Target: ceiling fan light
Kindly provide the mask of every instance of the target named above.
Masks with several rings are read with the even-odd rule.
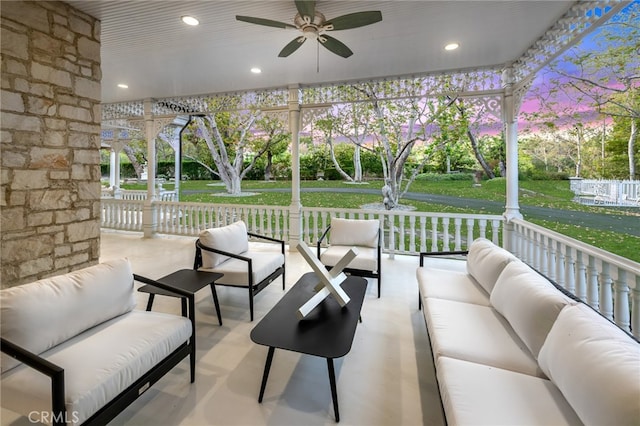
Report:
[[[196,26],[199,25],[199,20],[194,17],[186,15],[181,17],[182,22],[183,22],[188,25],[192,26]]]
[[[459,44],[454,42],[452,43],[450,43],[445,46],[444,49],[448,51],[456,50],[459,46]]]

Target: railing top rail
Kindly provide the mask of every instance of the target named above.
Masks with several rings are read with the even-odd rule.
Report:
[[[532,223],[522,219],[512,219],[511,222],[526,227],[543,234],[552,236],[555,240],[560,242],[565,245],[573,247],[585,254],[592,256],[617,267],[618,268],[629,272],[637,276],[640,276],[640,263],[631,260],[582,242],[538,225]]]
[[[424,216],[446,218],[480,219],[495,220],[504,220],[503,216],[499,215],[462,213],[434,212],[404,211],[375,210],[361,209],[330,208],[318,207],[302,207],[303,211],[319,212],[361,214],[365,215],[372,214],[377,214],[401,216]]]

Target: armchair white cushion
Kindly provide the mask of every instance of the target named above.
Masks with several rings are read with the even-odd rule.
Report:
[[[332,218],[330,227],[325,232],[318,242],[318,257],[323,264],[329,268],[334,266],[353,247],[357,248],[358,254],[349,264],[345,272],[359,276],[378,279],[378,298],[380,295],[381,269],[380,225],[377,219],[354,219]],[[320,249],[323,239],[330,229],[329,244],[324,251]]]

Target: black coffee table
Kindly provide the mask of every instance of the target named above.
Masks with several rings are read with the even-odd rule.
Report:
[[[350,276],[342,283],[342,287],[351,299],[343,309],[331,295],[319,305],[303,320],[299,320],[296,315],[296,310],[315,294],[314,288],[318,281],[314,273],[306,273],[298,281],[258,324],[251,332],[252,342],[269,347],[258,402],[262,401],[274,352],[277,348],[326,358],[336,422],[339,422],[339,412],[333,359],[344,356],[350,351],[365,295],[367,284],[365,278]]]
[[[215,287],[215,281],[224,275],[220,273],[201,271],[190,269],[182,269],[156,280],[168,286],[189,292],[193,294],[205,287],[210,286],[219,324],[222,325],[221,315],[217,293]],[[155,295],[161,295],[181,298],[183,315],[186,315],[187,309],[187,302],[186,298],[178,294],[150,285],[144,285],[137,290],[141,292],[149,293],[149,297],[146,310],[151,311]],[[195,328],[193,332],[195,336]]]

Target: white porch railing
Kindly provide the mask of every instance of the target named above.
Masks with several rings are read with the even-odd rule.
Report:
[[[303,207],[301,213],[301,237],[307,244],[315,245],[333,217],[378,219],[381,223],[383,231],[383,249],[391,258],[395,254],[416,254],[423,251],[465,250],[476,237],[485,237],[500,245],[502,240],[514,254],[596,309],[619,326],[640,339],[640,264],[523,220],[514,219],[506,227],[501,216],[485,215],[412,212],[394,212],[353,209],[318,208]],[[197,203],[157,202],[152,203],[157,221],[156,233],[197,236],[202,229],[222,226],[238,220],[244,220],[251,232],[290,241],[290,207]],[[102,227],[143,232],[142,220],[144,201],[102,199]]]
[[[523,220],[511,220],[514,230],[510,249],[515,255],[553,280],[568,291],[587,303],[623,329],[631,332],[636,338],[640,338],[640,264]]]
[[[115,190],[102,188],[101,197],[103,199],[111,199],[109,198],[133,201],[144,201],[147,197],[147,191],[143,190],[127,190],[117,189]],[[178,201],[178,196],[177,191],[161,190],[156,195],[160,201]]]

